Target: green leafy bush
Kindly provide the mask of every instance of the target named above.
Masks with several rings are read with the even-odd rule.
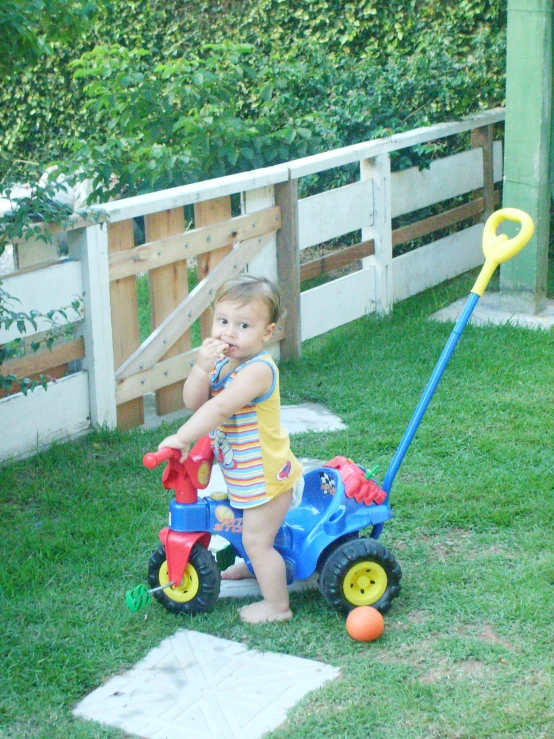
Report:
[[[111,177],[117,191],[128,193],[148,191],[273,164],[290,156],[303,156],[313,151],[312,129],[313,117],[301,110],[275,115],[263,74],[248,63],[253,47],[226,43],[202,46],[198,51],[151,67],[147,51],[119,46],[98,47],[72,63],[76,78],[88,80],[83,92],[87,97],[85,107],[94,117],[95,127],[103,133],[74,143],[73,161],[86,172],[95,172],[96,196],[100,198]]]
[[[133,83],[135,94],[152,84],[151,73],[158,65],[180,64],[175,80],[185,78],[184,58],[192,65],[206,63],[206,44],[252,44],[248,58],[227,68],[223,59],[212,73],[222,75],[230,85],[238,67],[247,66],[253,76],[244,75],[228,105],[227,119],[244,121],[246,126],[208,124],[193,118],[202,109],[197,100],[190,124],[192,137],[195,123],[212,136],[202,176],[210,176],[224,164],[232,171],[299,155],[302,150],[323,149],[373,136],[375,131],[398,130],[398,124],[410,126],[503,103],[504,90],[506,4],[500,0],[398,0],[394,2],[312,0],[186,0],[96,0],[96,17],[86,35],[77,33],[71,44],[54,43],[54,54],[41,60],[40,64],[16,63],[0,86],[0,177],[23,174],[25,162],[44,163],[73,156],[75,140],[91,143],[92,160],[105,160],[114,166],[137,154],[151,164],[137,164],[138,188],[155,181],[150,172],[161,172],[160,183],[182,181],[184,158],[190,156],[186,171],[193,171],[197,154],[174,150],[167,140],[160,150],[143,141],[144,150],[120,128],[119,143],[107,144],[109,115],[91,114],[89,79],[73,75],[72,63],[99,46],[121,49],[120,63],[125,55],[147,73],[146,81]],[[224,100],[207,81],[190,92],[211,94],[209,105],[217,116]],[[248,141],[248,124],[253,124],[265,141],[258,152]],[[233,151],[218,157],[212,146],[223,137]],[[417,101],[409,97],[412,84],[418,86]],[[440,58],[449,61],[447,74],[440,68]],[[402,104],[402,112],[392,108],[395,100]],[[124,105],[124,96],[120,90],[118,104]],[[133,84],[126,98],[132,99]],[[147,137],[152,140],[153,126]]]

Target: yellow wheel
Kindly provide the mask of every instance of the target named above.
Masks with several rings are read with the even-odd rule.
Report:
[[[368,538],[359,538],[345,541],[335,547],[325,559],[320,573],[319,588],[322,594],[332,607],[341,612],[347,612],[355,607],[364,605],[371,606],[384,613],[389,609],[392,601],[399,593],[401,588],[400,581],[402,574],[401,569],[392,554],[374,539]]]
[[[183,613],[192,614],[209,610],[215,603],[219,596],[221,575],[215,559],[211,553],[197,542],[192,548],[187,566],[180,584],[176,586],[172,586],[153,592],[152,595],[169,611],[176,614]],[[149,562],[148,579],[149,585],[153,588],[165,585],[170,582],[168,572],[165,548],[161,545],[152,555]]]
[[[376,562],[370,561],[361,561],[352,566],[347,572],[344,578],[343,585],[343,592],[346,599],[355,606],[370,605],[378,601],[386,591],[388,580],[387,575],[383,567]]]
[[[190,601],[197,595],[199,587],[199,581],[198,574],[193,566],[189,563],[185,570],[181,583],[177,586],[171,586],[164,589],[166,596],[175,601],[181,603],[185,603]],[[164,585],[170,582],[169,578],[167,561],[164,561],[159,570],[158,576],[160,585]]]

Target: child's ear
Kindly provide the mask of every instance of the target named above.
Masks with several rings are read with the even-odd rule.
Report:
[[[270,340],[272,336],[276,326],[276,323],[271,323],[266,327],[265,332],[263,338],[263,342],[266,343]]]

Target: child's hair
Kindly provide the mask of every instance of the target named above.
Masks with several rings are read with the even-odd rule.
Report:
[[[217,290],[214,303],[222,301],[237,301],[242,305],[246,305],[258,299],[268,307],[269,323],[276,323],[283,315],[280,300],[280,292],[277,285],[265,277],[260,277],[247,273],[242,273],[228,280]]]

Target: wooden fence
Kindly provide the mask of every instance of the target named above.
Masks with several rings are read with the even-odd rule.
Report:
[[[211,301],[218,286],[231,275],[246,269],[278,280],[289,315],[278,336],[281,357],[300,357],[302,342],[370,312],[386,314],[396,302],[481,264],[481,224],[500,198],[494,187],[502,178],[502,144],[494,140],[493,127],[504,120],[504,111],[498,108],[460,121],[432,126],[259,170],[109,203],[103,206],[108,224],[83,226],[82,221],[66,234],[68,258],[22,269],[5,278],[4,289],[22,300],[21,309],[67,305],[75,295],[83,295],[84,316],[77,324],[74,339],[47,352],[28,356],[1,369],[23,375],[44,372],[64,378],[24,398],[20,393],[0,400],[1,427],[14,430],[0,439],[0,459],[27,453],[56,439],[72,437],[94,426],[132,428],[144,422],[144,395],[155,392],[158,415],[164,415],[182,406],[181,389],[197,355],[190,329],[199,320],[201,335],[209,333]],[[393,151],[471,131],[469,149],[434,161],[428,169],[413,168],[391,174],[390,155]],[[303,198],[297,195],[305,177],[358,163],[359,180]],[[148,274],[151,334],[141,343],[137,275]],[[301,282],[354,263],[362,267],[317,287],[302,291]],[[304,251],[347,235],[348,245],[305,260]],[[437,213],[418,219],[418,211],[447,202]],[[427,243],[401,254],[398,246],[421,239]],[[35,246],[18,244],[21,264]],[[137,239],[137,219],[144,224],[143,239]],[[196,266],[197,284],[192,284],[192,266]],[[432,234],[450,232],[433,241]],[[398,222],[413,213],[407,225]],[[14,337],[0,334],[2,342]]]

